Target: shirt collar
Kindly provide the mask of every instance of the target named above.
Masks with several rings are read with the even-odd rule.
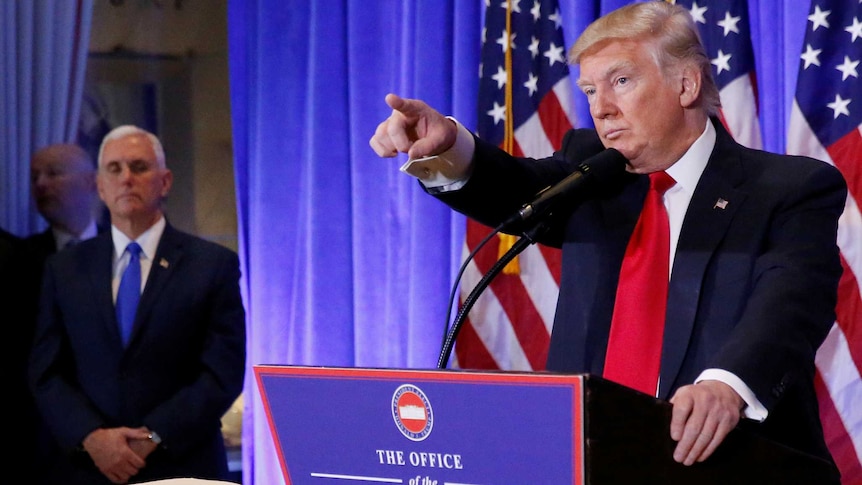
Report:
[[[137,238],[135,240],[142,247],[142,259],[146,258],[152,260],[155,254],[158,244],[166,226],[166,220],[163,215],[159,220]],[[115,250],[115,261],[123,255],[127,246],[131,241],[128,237],[119,230],[116,226],[112,225],[111,232]]]
[[[55,242],[57,250],[65,248],[67,243],[73,240],[79,242],[93,237],[97,235],[97,227],[95,221],[91,220],[82,233],[77,235],[69,232],[64,231],[53,226],[51,229]]]
[[[674,188],[678,187],[685,190],[689,193],[693,193],[696,186],[705,168],[716,143],[716,130],[711,121],[707,118],[706,127],[702,133],[689,148],[681,158],[667,169],[666,172],[673,177],[677,183]]]

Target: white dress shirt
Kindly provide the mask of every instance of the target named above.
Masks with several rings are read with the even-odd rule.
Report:
[[[164,216],[135,240],[142,248],[140,255],[141,273],[141,292],[143,292],[146,281],[151,268],[157,247],[166,225],[166,221]],[[115,303],[122,276],[129,262],[130,257],[126,249],[131,240],[112,224],[111,230],[114,247],[114,256],[112,286],[113,298]]]

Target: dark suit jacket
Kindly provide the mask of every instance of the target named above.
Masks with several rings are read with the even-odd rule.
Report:
[[[32,470],[33,475],[46,471],[42,464],[47,454],[56,453],[56,448],[50,435],[41,419],[27,385],[27,364],[36,324],[40,293],[45,262],[50,256],[56,253],[56,241],[51,227],[21,239],[18,264],[21,275],[18,281],[18,298],[16,305],[22,315],[19,344],[16,354],[21,362],[15,367],[22,370],[19,378],[24,386],[14,393],[21,396],[22,401],[27,403],[27,412],[22,413],[20,422],[27,429],[32,431],[29,435],[31,442],[22,443],[18,448],[22,450],[23,460],[28,460],[25,469]],[[109,230],[109,226],[97,225],[98,234]]]
[[[40,267],[48,257],[57,252],[56,247],[56,241],[52,230],[50,227],[42,231],[30,235],[23,239],[23,245],[29,254],[29,257],[33,258]],[[101,234],[106,232],[110,232],[110,225],[104,225],[97,222],[97,233]]]
[[[35,233],[23,238],[21,243],[23,264],[27,265],[26,277],[22,281],[32,310],[31,317],[35,320],[39,301],[39,293],[41,289],[41,280],[44,268],[45,262],[49,257],[57,252],[54,234],[50,227],[40,232]],[[110,231],[110,227],[98,225],[96,230],[99,234]]]
[[[22,265],[26,265],[26,272],[22,281],[23,290],[26,294],[27,316],[35,323],[36,314],[38,310],[39,296],[44,265],[47,258],[56,253],[56,243],[52,230],[49,228],[44,231],[32,234],[23,239],[21,243],[22,253]],[[32,340],[32,331],[34,324],[30,326],[30,340]]]
[[[3,362],[0,368],[4,372],[2,376],[6,391],[11,398],[7,404],[13,406],[8,415],[17,418],[32,413],[32,401],[29,397],[26,376],[27,352],[32,336],[31,327],[22,320],[21,292],[21,281],[23,274],[21,263],[21,238],[0,228],[0,308],[3,308],[3,336],[0,352]],[[29,436],[23,436],[25,446],[20,451],[22,456],[17,456],[18,449],[13,453],[9,462],[1,462],[14,467],[24,459],[30,459],[24,454],[32,452]],[[25,428],[25,435],[31,433],[31,429]]]
[[[237,254],[223,247],[177,230],[168,223],[159,244],[140,302],[129,347],[122,348],[111,292],[113,245],[110,233],[100,235],[54,255],[46,261],[35,344],[30,367],[31,382],[39,408],[54,437],[65,452],[57,464],[45,464],[58,472],[58,483],[73,484],[110,483],[79,448],[85,436],[98,427],[146,426],[159,433],[164,443],[147,459],[148,464],[133,481],[182,476],[216,479],[227,479],[227,462],[219,420],[242,391],[245,360],[245,315],[239,287],[240,270]]]
[[[721,368],[741,377],[770,412],[768,418],[755,429],[776,441],[832,461],[824,441],[813,382],[815,353],[834,322],[837,284],[842,270],[836,240],[837,225],[846,197],[846,183],[836,168],[811,158],[783,156],[748,149],[734,142],[719,122],[712,120],[717,132],[716,146],[701,177],[684,220],[671,277],[662,355],[659,397],[668,400],[679,387],[691,383],[706,368]],[[562,248],[562,279],[547,363],[547,370],[601,375],[621,263],[648,187],[648,178],[627,173],[613,183],[582,192],[579,200],[553,214],[551,229],[542,241]],[[477,138],[473,174],[463,189],[435,195],[456,209],[494,228],[542,189],[572,172],[576,163],[603,149],[594,130],[572,130],[566,135],[562,149],[551,158],[538,161],[515,159]],[[723,198],[727,206],[715,203]]]
[[[43,471],[42,452],[42,443],[45,438],[45,433],[28,384],[27,375],[29,353],[33,337],[38,289],[35,285],[38,281],[37,269],[25,245],[24,240],[0,229],[0,308],[4,308],[4,326],[3,345],[0,351],[4,360],[2,367],[4,388],[8,396],[8,416],[14,416],[14,428],[22,430],[15,444],[0,462],[0,466],[17,471],[31,477]]]

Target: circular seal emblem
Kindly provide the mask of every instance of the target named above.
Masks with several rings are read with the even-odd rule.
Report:
[[[397,388],[393,395],[391,405],[393,418],[397,427],[404,436],[413,441],[421,441],[428,437],[433,427],[433,413],[430,402],[422,390],[412,384],[404,384]]]

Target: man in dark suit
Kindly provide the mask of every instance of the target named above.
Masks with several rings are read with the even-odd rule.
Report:
[[[4,270],[0,274],[6,274],[6,270],[11,266],[8,266],[12,263],[16,248],[20,241],[20,238],[9,232],[4,229],[0,228],[0,270]]]
[[[36,209],[49,226],[44,230],[27,236],[22,242],[18,265],[20,269],[19,298],[15,305],[25,318],[20,326],[21,337],[18,341],[16,354],[23,357],[17,367],[24,370],[20,379],[24,388],[13,392],[28,404],[20,418],[26,429],[31,430],[26,441],[16,448],[21,451],[20,463],[26,463],[23,469],[32,469],[34,474],[44,470],[41,464],[45,453],[54,452],[51,440],[44,428],[26,385],[26,370],[30,344],[33,338],[42,273],[46,259],[58,251],[79,241],[93,237],[102,229],[97,224],[97,212],[100,207],[96,186],[96,175],[95,164],[91,156],[79,145],[67,143],[58,143],[42,147],[33,153],[30,160],[30,189]]]
[[[40,148],[31,155],[30,172],[30,189],[37,211],[48,224],[47,228],[24,238],[22,244],[21,264],[24,269],[21,282],[26,300],[22,303],[29,322],[35,320],[43,268],[46,259],[55,253],[82,240],[94,237],[98,232],[108,229],[98,227],[96,214],[100,205],[97,192],[95,164],[90,155],[77,144],[57,143]],[[31,331],[26,343],[32,341],[32,325],[28,327]]]
[[[15,308],[20,304],[16,301],[19,297],[16,288],[20,286],[21,272],[19,268],[21,238],[0,227],[0,306],[10,315],[17,314],[10,309]],[[26,377],[26,357],[18,358],[23,346],[29,346],[27,339],[32,338],[32,332],[27,332],[18,325],[8,325],[6,329],[8,333],[4,341],[6,346],[4,351],[0,352],[9,361],[2,367],[8,375],[4,382],[12,383],[12,395],[17,397],[12,402],[22,402],[18,397],[18,389],[27,394]],[[21,372],[12,371],[13,369],[21,370]],[[12,416],[19,416],[13,412]],[[23,332],[26,336],[20,336]]]
[[[32,155],[30,168],[31,180],[31,191],[38,213],[50,224],[46,230],[28,237],[26,244],[44,258],[67,246],[96,235],[98,229],[97,225],[98,197],[96,186],[96,177],[95,164],[89,154],[80,146],[73,144],[60,143],[46,146],[38,150]]]
[[[27,352],[32,333],[25,325],[10,324],[5,325],[3,343],[0,352],[4,360],[2,367],[3,373],[2,379],[11,398],[6,403],[12,407],[8,415],[18,419],[32,414],[32,399],[27,399],[30,395],[27,383]],[[0,227],[0,305],[5,311],[4,323],[21,313],[13,309],[19,308],[21,271],[20,266],[20,250],[21,238]],[[23,436],[21,449],[15,448],[2,463],[12,467],[22,463],[29,464],[33,456],[34,444],[31,429],[25,428],[28,432]]]
[[[131,125],[111,130],[101,145],[97,178],[99,194],[111,215],[111,231],[80,243],[49,258],[45,267],[36,337],[30,365],[31,384],[40,411],[63,453],[55,462],[44,464],[54,474],[51,483],[73,484],[126,483],[174,477],[225,479],[229,477],[220,420],[242,390],[245,360],[245,315],[239,288],[240,269],[237,255],[231,250],[177,230],[167,222],[161,206],[172,185],[172,173],[166,168],[163,147],[154,135]],[[140,246],[139,299],[127,342],[122,341],[115,306],[123,273],[133,259],[126,246]]]
[[[677,443],[672,458],[688,466],[707,459],[742,418],[749,418],[757,433],[833,463],[823,437],[813,382],[815,353],[833,324],[841,266],[836,242],[837,224],[845,202],[847,186],[837,169],[821,161],[750,150],[734,142],[718,120],[720,102],[709,62],[688,11],[665,2],[632,3],[601,18],[587,28],[569,52],[570,61],[581,66],[578,84],[588,99],[596,130],[572,130],[565,136],[561,150],[545,160],[517,159],[486,143],[420,101],[386,96],[393,114],[379,125],[370,143],[379,156],[391,157],[405,151],[412,160],[436,155],[409,168],[428,191],[452,207],[495,228],[543,189],[577,170],[580,162],[610,147],[626,157],[625,171],[594,187],[586,187],[572,203],[553,212],[544,242],[563,247],[562,278],[547,364],[551,371],[584,372],[607,376],[614,310],[633,296],[617,292],[629,242],[638,221],[653,174],[669,175],[676,184],[657,199],[667,209],[669,243],[665,253],[668,282],[663,330],[652,353],[657,365],[655,377],[645,392],[673,403],[670,435]],[[832,465],[822,483],[838,483],[838,470]],[[645,232],[656,231],[658,226],[646,225]]]
[[[3,343],[0,352],[4,360],[0,366],[3,370],[2,380],[10,397],[7,404],[12,407],[8,415],[15,417],[16,421],[24,417],[32,416],[32,401],[27,383],[27,351],[32,334],[28,327],[16,323],[5,325]],[[4,323],[19,315],[19,309],[21,272],[20,263],[20,250],[21,238],[0,227],[0,306],[5,312]],[[27,432],[22,438],[22,448],[15,448],[2,463],[13,466],[24,463],[24,469],[35,460],[34,455],[35,444],[32,429],[25,427]]]

